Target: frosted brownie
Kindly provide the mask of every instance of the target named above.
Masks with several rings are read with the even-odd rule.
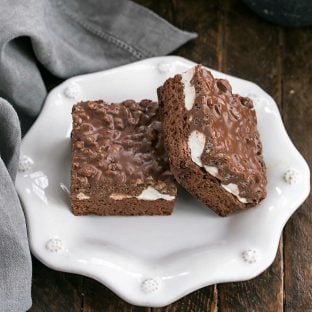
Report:
[[[169,79],[158,90],[158,95],[163,118],[163,126],[164,144],[169,157],[171,170],[178,182],[189,192],[221,216],[257,205],[266,195],[266,170],[262,155],[262,147],[257,127],[256,114],[251,99],[234,94],[228,81],[221,79],[214,79],[210,71],[198,65],[182,74]]]
[[[161,133],[161,123],[159,119],[158,103],[148,100],[144,100],[138,103],[130,100],[110,105],[102,101],[81,102],[73,106],[72,113],[73,120],[72,141],[71,195],[71,205],[74,215],[85,215],[89,214],[104,215],[166,215],[171,214],[175,203],[176,193],[176,187],[169,169],[167,157],[164,151]]]

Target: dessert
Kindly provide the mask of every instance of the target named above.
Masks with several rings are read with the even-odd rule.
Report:
[[[171,171],[179,183],[196,198],[222,216],[257,205],[266,195],[266,170],[262,155],[262,147],[257,127],[256,114],[251,99],[234,94],[228,81],[221,79],[215,79],[210,72],[201,65],[198,65],[186,72],[169,79],[158,90],[158,95],[162,117],[162,123],[165,148],[168,154]]]
[[[72,212],[76,215],[94,214],[99,215],[166,215],[171,214],[175,203],[176,189],[165,152],[164,152],[159,115],[158,103],[148,100],[144,100],[138,103],[130,99],[121,103],[110,105],[102,101],[95,101],[81,102],[75,105],[72,111],[73,123],[72,138],[71,199]]]

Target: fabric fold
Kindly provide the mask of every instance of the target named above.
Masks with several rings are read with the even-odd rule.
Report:
[[[66,78],[76,75],[107,69],[148,57],[167,54],[191,39],[195,38],[196,34],[180,30],[169,23],[151,11],[130,1],[122,0],[109,0],[104,1],[94,0],[69,0],[65,1],[57,0],[30,0],[26,3],[21,0],[16,0],[14,6],[10,0],[0,0],[2,2],[0,14],[1,27],[0,32],[0,95],[10,101],[18,110],[30,116],[36,116],[39,112],[46,94],[46,89],[38,66],[38,62],[55,76]]]
[[[26,311],[31,306],[31,263],[24,215],[14,185],[18,163],[20,142],[20,125],[16,114],[12,106],[16,109],[23,123],[23,128],[27,128],[32,120],[39,114],[47,94],[46,83],[42,73],[43,69],[62,79],[77,75],[103,70],[152,56],[168,54],[189,40],[195,38],[196,34],[180,30],[149,10],[128,0],[27,0],[0,0],[0,157],[0,304],[0,312]]]
[[[0,97],[0,152],[1,156],[0,161],[0,258],[0,311],[24,311],[31,307],[31,277],[32,273],[31,260],[28,243],[24,214],[14,187],[14,183],[17,170],[21,137],[19,122],[17,115],[11,105]]]

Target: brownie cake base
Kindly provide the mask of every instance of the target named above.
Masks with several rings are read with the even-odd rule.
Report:
[[[72,143],[71,196],[71,206],[73,214],[78,215],[166,215],[171,214],[175,204],[176,188],[173,177],[170,171],[167,156],[164,150],[159,117],[158,103],[147,100],[139,102],[128,100],[121,103],[108,104],[102,101],[96,101],[82,102],[75,105],[72,112],[73,120]]]
[[[83,205],[77,200],[72,200],[72,211],[74,215],[89,215],[91,214],[96,215],[107,216],[112,215],[137,216],[150,215],[148,216],[157,215],[171,215],[174,203],[174,202],[169,204],[164,200],[154,200],[151,204],[151,202],[144,201],[133,198],[128,199],[124,199],[118,203],[114,200],[108,200],[102,201],[98,200],[94,201],[90,200],[84,200]]]
[[[170,78],[158,89],[158,96],[163,123],[162,123],[165,148],[168,154],[171,171],[179,183],[192,195],[219,215],[224,216],[257,205],[266,195],[266,184],[265,167],[262,157],[262,148],[257,128],[256,117],[251,100],[232,93],[231,87],[226,80],[214,79],[209,71],[199,65],[183,74]]]

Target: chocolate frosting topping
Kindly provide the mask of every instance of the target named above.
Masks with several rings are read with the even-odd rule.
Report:
[[[160,131],[161,125],[158,114],[158,103],[147,100],[136,103],[130,99],[119,104],[108,104],[102,101],[80,102],[73,107],[73,121],[74,125],[73,146],[73,167],[77,176],[77,180],[81,187],[87,187],[94,184],[99,185],[103,182],[115,185],[131,184],[138,185],[157,185],[156,189],[160,189],[161,181],[172,181],[167,158],[163,148],[162,139]],[[172,183],[172,189],[163,191],[169,194],[175,194],[175,187]]]
[[[200,65],[194,68],[194,75],[191,81],[191,85],[195,87],[196,95],[194,104],[190,111],[186,112],[189,130],[189,134],[196,130],[204,134],[205,138],[205,146],[201,158],[203,166],[209,166],[217,168],[216,176],[220,181],[223,186],[234,184],[238,187],[239,192],[239,196],[249,203],[256,203],[265,197],[266,193],[265,189],[266,185],[265,166],[262,156],[262,147],[256,126],[257,126],[256,114],[251,99],[234,94],[228,81],[221,79],[215,79],[210,72]]]

